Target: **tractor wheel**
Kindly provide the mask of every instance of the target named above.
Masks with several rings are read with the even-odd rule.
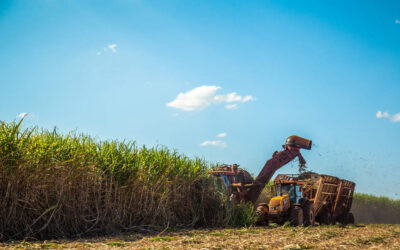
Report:
[[[319,217],[319,220],[320,224],[327,225],[333,224],[332,223],[332,217],[331,213],[327,211],[323,211]]]
[[[257,208],[255,214],[258,217],[257,222],[258,225],[267,226],[268,226],[269,222],[268,221],[268,208],[266,204],[260,204]]]
[[[303,212],[304,218],[303,225],[306,226],[314,226],[315,220],[315,216],[313,203],[309,202],[306,202],[303,206]]]
[[[298,206],[294,206],[291,210],[290,217],[291,220],[290,221],[292,226],[299,226],[303,225],[303,212],[302,208]]]

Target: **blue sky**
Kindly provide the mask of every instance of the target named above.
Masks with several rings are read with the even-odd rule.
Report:
[[[279,150],[287,136],[295,134],[312,139],[315,145],[312,150],[303,153],[311,170],[355,181],[357,191],[400,198],[400,165],[399,161],[400,119],[400,1],[121,1],[58,1],[54,0],[30,1],[0,0],[0,120],[11,121],[24,112],[28,113],[24,125],[50,128],[56,126],[63,132],[77,130],[103,139],[136,140],[138,144],[168,146],[188,155],[202,157],[212,162],[236,163],[256,174],[275,150]],[[281,168],[280,173],[296,173],[296,163]]]

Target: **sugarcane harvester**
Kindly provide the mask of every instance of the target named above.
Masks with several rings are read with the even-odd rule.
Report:
[[[282,223],[286,221],[290,221],[292,225],[299,226],[299,225],[312,226],[316,220],[321,224],[334,224],[338,222],[345,224],[354,223],[354,217],[350,210],[355,186],[354,182],[349,181],[326,175],[321,175],[313,173],[304,173],[306,162],[299,151],[303,149],[311,150],[312,141],[298,136],[293,136],[288,137],[282,151],[278,152],[274,152],[271,159],[268,160],[255,180],[252,177],[246,170],[238,168],[238,165],[224,166],[209,172],[213,175],[221,178],[228,189],[229,199],[233,202],[239,202],[246,201],[254,203],[256,214],[258,217],[260,224],[268,224],[269,222]],[[298,156],[301,175],[294,175],[280,174],[275,178],[274,183],[275,193],[268,203],[257,203],[259,196],[276,171],[296,158]]]
[[[276,171],[293,160],[298,156],[299,162],[299,166],[302,170],[306,163],[300,152],[300,149],[305,149],[310,150],[312,145],[312,141],[298,136],[292,135],[286,139],[285,145],[282,146],[283,150],[274,152],[271,159],[267,160],[264,166],[255,180],[251,176],[246,170],[240,169],[239,170],[238,165],[234,164],[231,166],[223,166],[210,172],[212,175],[223,178],[224,182],[229,190],[231,200],[240,201],[248,201],[255,203],[260,195],[265,186],[270,180]]]

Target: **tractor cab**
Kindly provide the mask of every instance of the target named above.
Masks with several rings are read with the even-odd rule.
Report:
[[[294,203],[298,203],[299,199],[302,198],[302,194],[299,186],[294,182],[292,183],[287,183],[277,184],[276,187],[276,196],[279,196],[288,195],[290,202]]]
[[[290,208],[295,204],[298,204],[300,199],[303,197],[300,187],[300,184],[294,174],[291,178],[287,178],[289,175],[285,175],[286,179],[280,179],[284,176],[278,175],[274,182],[275,190],[276,190],[275,195],[272,199],[271,197],[268,207],[269,207],[269,216],[281,216],[290,212]]]

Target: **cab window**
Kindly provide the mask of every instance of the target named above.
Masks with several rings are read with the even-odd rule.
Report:
[[[292,202],[296,202],[296,186],[293,184],[288,184],[286,185],[281,185],[277,187],[277,195],[284,195],[288,194],[290,199]]]

